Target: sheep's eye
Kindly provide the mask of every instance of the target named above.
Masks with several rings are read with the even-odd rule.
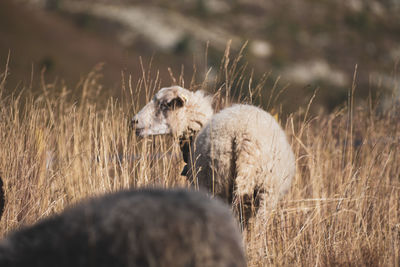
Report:
[[[163,102],[160,103],[160,108],[163,110],[171,108],[169,107],[171,106],[167,104],[169,103]]]
[[[166,106],[169,108],[171,108],[175,106],[176,105],[175,101],[171,101],[167,103],[166,102]]]
[[[160,103],[160,105],[161,109],[165,110],[169,110],[174,108],[176,106],[176,102],[175,101],[171,101],[169,102],[164,102]]]
[[[169,101],[166,101],[160,102],[160,109],[163,110],[173,110],[182,107],[184,103],[183,102],[180,98],[175,98]]]

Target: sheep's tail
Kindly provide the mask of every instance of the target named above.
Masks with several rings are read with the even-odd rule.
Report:
[[[252,140],[247,136],[241,136],[232,139],[231,177],[234,179],[234,187],[233,200],[232,202],[239,217],[241,224],[242,232],[248,223],[248,221],[256,212],[256,210],[259,205],[259,199],[260,193],[257,179],[259,170],[257,166],[260,166],[260,155],[261,154],[260,149],[257,145],[257,143]]]
[[[231,164],[233,173],[231,177],[234,177],[235,183],[235,191],[238,195],[242,196],[249,195],[247,196],[253,195],[254,191],[257,187],[257,174],[260,170],[256,166],[261,165],[257,161],[261,160],[260,149],[255,142],[246,136],[242,136],[242,138],[237,137],[233,139],[232,146],[232,164]]]

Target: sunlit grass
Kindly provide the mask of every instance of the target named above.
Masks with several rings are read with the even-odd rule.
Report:
[[[308,106],[289,117],[284,125],[297,158],[297,173],[290,191],[273,212],[265,217],[258,217],[246,235],[245,242],[249,266],[282,265],[324,266],[329,265],[370,265],[393,266],[400,263],[400,131],[399,108],[394,107],[383,112],[378,112],[374,105],[355,105],[350,91],[348,104],[330,114],[308,115]],[[31,224],[48,215],[59,212],[69,205],[86,197],[127,188],[150,186],[164,187],[189,186],[184,177],[180,176],[183,165],[178,144],[169,137],[157,137],[138,140],[129,127],[129,120],[143,104],[141,100],[150,98],[161,85],[156,73],[143,71],[143,78],[133,82],[129,77],[124,77],[122,90],[127,97],[122,100],[109,99],[106,106],[98,106],[96,99],[102,89],[95,69],[79,86],[82,93],[78,102],[71,100],[71,91],[60,84],[50,84],[43,81],[40,94],[32,95],[28,89],[19,95],[5,96],[0,93],[0,171],[5,184],[6,206],[0,225],[0,231],[2,235],[22,225]],[[216,79],[197,84],[193,82],[185,87],[196,88],[206,88],[215,94],[216,109],[224,107],[239,97],[242,102],[257,102],[271,110],[276,103],[264,103],[260,93],[265,89],[262,79],[258,85],[245,78],[243,69],[237,64],[241,58],[231,59],[228,51]],[[5,73],[0,86],[0,92],[7,86]],[[240,86],[240,96],[234,96],[231,89]],[[183,85],[183,77],[177,77],[174,82]]]

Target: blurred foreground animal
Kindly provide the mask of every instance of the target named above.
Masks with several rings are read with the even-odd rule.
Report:
[[[261,109],[251,105],[235,105],[214,114],[211,103],[211,98],[201,91],[191,92],[179,86],[174,86],[161,89],[154,97],[132,120],[138,136],[144,136],[164,134],[171,134],[179,138],[184,160],[187,164],[183,172],[195,184],[207,189],[214,194],[232,203],[237,207],[245,207],[244,216],[246,220],[255,212],[253,208],[257,208],[261,205],[268,208],[275,207],[277,202],[289,189],[295,173],[295,157],[285,133],[273,116]]]
[[[90,200],[68,209],[60,214],[43,220],[32,226],[17,231],[11,234],[0,243],[0,266],[17,267],[17,266],[48,267],[61,266],[70,267],[91,266],[96,267],[155,266],[174,266],[179,267],[194,266],[217,266],[232,267],[246,266],[242,242],[239,231],[230,211],[224,204],[210,198],[201,193],[181,190],[170,191],[158,190],[143,190],[141,191],[126,191],[108,195]]]
[[[5,203],[5,194],[3,181],[1,177],[0,175],[0,220],[4,211]]]

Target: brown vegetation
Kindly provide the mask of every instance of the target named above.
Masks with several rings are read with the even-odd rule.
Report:
[[[368,106],[355,104],[353,97],[355,87],[349,93],[348,104],[330,114],[322,114],[312,117],[308,115],[309,106],[285,119],[285,126],[297,159],[297,170],[291,190],[272,214],[264,218],[258,218],[249,230],[246,240],[247,258],[250,266],[281,265],[327,266],[334,265],[370,265],[393,266],[400,262],[400,157],[398,151],[400,147],[399,106],[380,112],[371,100]],[[21,95],[2,96],[6,83],[4,79],[0,86],[0,167],[6,193],[6,206],[0,225],[2,235],[24,224],[30,224],[50,214],[59,212],[67,205],[89,196],[122,189],[156,185],[167,188],[186,184],[184,177],[179,176],[183,163],[180,157],[178,145],[167,138],[157,137],[139,140],[129,131],[129,118],[137,112],[139,95],[151,96],[160,85],[156,75],[145,71],[139,81],[123,80],[122,93],[126,98],[121,102],[111,98],[106,106],[96,106],[96,97],[101,89],[96,79],[96,73],[91,73],[80,86],[82,93],[79,102],[72,102],[68,89],[56,84],[42,83],[42,94],[33,97],[28,90]],[[270,109],[274,106],[263,102],[259,96],[264,87],[242,82],[235,67],[235,62],[226,57],[220,71],[219,82],[202,85],[217,93],[216,104],[222,106],[231,100],[230,91],[234,84],[251,90],[239,101],[263,104]],[[182,85],[182,80],[176,78],[176,83]]]

